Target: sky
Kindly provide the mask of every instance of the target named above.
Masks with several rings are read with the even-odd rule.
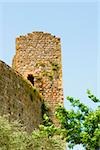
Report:
[[[100,14],[99,9],[100,5],[99,1],[92,0],[82,1],[75,1],[73,0],[64,2],[64,1],[47,2],[43,1],[39,2],[25,1],[23,2],[13,2],[0,1],[0,55],[0,59],[4,61],[11,66],[12,59],[15,53],[15,38],[20,35],[24,35],[31,32],[36,31],[40,31],[49,32],[61,38],[62,57],[63,75],[63,79],[64,97],[69,96],[82,99],[80,100],[90,107],[95,108],[96,106],[88,99],[86,94],[86,90],[89,89],[97,96],[100,97],[100,77],[99,79],[100,73],[100,47],[99,42],[100,36],[100,31],[99,26],[100,22],[99,18]],[[66,108],[71,109],[69,104],[65,99],[64,103]],[[78,150],[77,148],[74,150]]]

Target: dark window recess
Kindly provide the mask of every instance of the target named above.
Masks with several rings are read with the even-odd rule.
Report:
[[[32,74],[28,74],[27,78],[32,84],[34,87],[34,78]]]

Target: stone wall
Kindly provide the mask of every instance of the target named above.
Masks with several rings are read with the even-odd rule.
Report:
[[[16,70],[21,74],[27,79],[29,74],[30,75],[33,76],[33,83],[35,87],[37,87],[43,96],[45,101],[49,105],[50,111],[49,109],[49,114],[55,123],[54,113],[55,109],[59,102],[63,104],[63,99],[62,80],[62,73],[61,54],[61,47],[60,38],[54,36],[48,33],[38,32],[32,32],[34,33],[30,33],[25,36],[21,36],[16,39],[16,54],[14,57],[12,67]]]
[[[20,120],[20,122],[26,126],[26,130],[28,131],[32,131],[35,127],[36,129],[41,122],[42,124],[42,112],[41,108],[42,104],[42,98],[38,91],[30,84],[24,79],[23,78],[20,74],[16,72],[2,61],[0,61],[0,115],[8,115],[9,113],[9,120]]]

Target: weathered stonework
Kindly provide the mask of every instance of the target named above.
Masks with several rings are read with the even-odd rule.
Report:
[[[33,79],[30,80],[34,83],[32,83],[35,87],[39,89],[40,92],[43,96],[45,101],[49,106],[50,110],[49,113],[54,123],[56,120],[54,117],[54,113],[55,109],[59,102],[63,104],[63,99],[62,80],[62,73],[61,54],[61,47],[60,38],[58,38],[48,33],[38,32],[32,32],[34,33],[30,33],[25,36],[21,36],[16,39],[16,54],[14,57],[12,67],[25,77],[27,80],[29,75],[33,76]]]
[[[40,123],[42,123],[42,112],[41,108],[42,104],[42,98],[38,91],[30,84],[29,84],[27,80],[23,79],[23,78],[19,73],[15,71],[7,65],[4,62],[0,61],[0,115],[9,115],[9,120],[20,120],[22,124],[26,127],[26,130],[30,132],[35,128],[37,128]]]

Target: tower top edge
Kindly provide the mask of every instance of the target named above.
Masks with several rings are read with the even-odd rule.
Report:
[[[34,31],[30,33],[28,33],[25,35],[21,35],[16,37],[16,39],[23,39],[24,37],[24,39],[31,36],[35,35],[39,35],[50,36],[53,38],[54,38],[60,41],[60,37],[58,37],[54,35],[52,35],[52,34],[48,32],[38,31]]]

